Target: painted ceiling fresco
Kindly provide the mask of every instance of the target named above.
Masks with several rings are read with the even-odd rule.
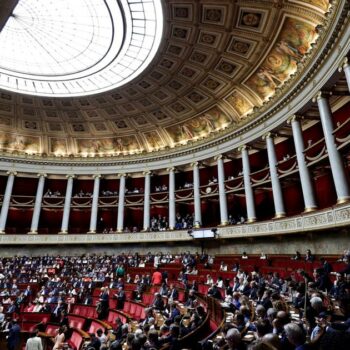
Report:
[[[176,147],[217,135],[224,131],[237,129],[251,120],[253,108],[259,108],[281,87],[295,75],[301,62],[309,58],[308,53],[317,49],[317,26],[325,24],[325,14],[331,5],[325,0],[228,1],[221,0],[201,2],[185,0],[181,1],[169,0],[164,3],[165,24],[164,39],[158,54],[144,74],[125,87],[103,94],[81,98],[54,99],[20,95],[0,90],[0,152],[36,154],[64,157],[81,156],[85,157],[130,155],[157,151]]]

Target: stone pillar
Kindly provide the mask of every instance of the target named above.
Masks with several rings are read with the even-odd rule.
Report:
[[[1,209],[0,218],[0,234],[5,234],[6,223],[9,209],[12,192],[15,177],[18,173],[14,171],[9,171],[8,173],[7,171],[8,178],[2,205]]]
[[[350,66],[349,61],[347,57],[345,57],[342,63],[341,67],[339,67],[339,71],[344,71],[348,87],[349,92],[350,90]]]
[[[286,216],[283,198],[283,194],[278,174],[277,163],[277,159],[275,150],[274,139],[274,134],[269,133],[262,137],[266,140],[268,159],[270,171],[270,175],[272,187],[274,204],[275,210],[275,218],[281,218]]]
[[[293,133],[293,137],[296,153],[297,160],[300,179],[303,195],[304,202],[305,212],[309,212],[313,211],[317,209],[317,207],[312,179],[305,159],[304,150],[305,150],[301,124],[299,116],[294,115],[287,122],[291,124]]]
[[[201,202],[200,187],[199,162],[195,162],[191,164],[191,165],[193,169],[193,186],[194,206],[194,225],[195,229],[200,227],[202,223],[201,210]]]
[[[120,181],[119,188],[118,206],[117,227],[117,232],[121,233],[124,229],[124,217],[125,197],[125,188],[126,178],[126,174],[119,174]]]
[[[318,107],[323,131],[327,150],[334,182],[337,195],[337,203],[340,204],[346,202],[350,199],[350,195],[349,186],[347,181],[343,163],[341,156],[337,149],[336,141],[333,132],[333,125],[332,114],[328,99],[324,92],[319,92],[313,100],[317,102]]]
[[[218,180],[219,197],[220,209],[220,223],[223,227],[224,226],[228,224],[228,222],[227,201],[225,187],[225,179],[224,166],[223,157],[224,156],[220,155],[214,158],[217,162]]]
[[[71,203],[73,187],[73,183],[75,176],[76,175],[68,175],[66,176],[67,180],[67,183],[65,199],[64,206],[62,222],[61,226],[61,230],[58,234],[66,234],[68,233],[69,219],[70,215]]]
[[[145,175],[145,179],[144,200],[144,214],[143,227],[143,231],[149,231],[150,227],[150,200],[151,180],[151,171],[147,171],[143,173]]]
[[[47,175],[45,174],[38,174],[39,179],[38,184],[35,201],[34,207],[31,224],[30,232],[27,233],[30,234],[37,234],[39,221],[40,217],[42,202],[43,195],[44,191],[45,179]]]
[[[239,149],[241,150],[242,158],[243,175],[244,183],[244,187],[246,200],[247,214],[247,222],[250,223],[255,222],[256,220],[255,204],[253,188],[252,189],[250,174],[250,168],[248,148],[247,146],[243,146]]]
[[[175,227],[176,208],[175,191],[175,169],[176,168],[172,167],[167,169],[169,173],[169,229],[174,231]]]
[[[94,184],[92,202],[91,213],[89,233],[96,233],[98,216],[98,208],[99,192],[101,175],[97,175],[92,176],[94,177]]]

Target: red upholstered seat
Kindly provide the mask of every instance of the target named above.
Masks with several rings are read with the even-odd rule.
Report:
[[[86,318],[81,316],[73,315],[68,315],[69,325],[72,328],[83,329],[86,322]]]
[[[21,325],[21,330],[23,331],[32,332],[36,329],[37,329],[38,324],[35,322],[30,322],[26,321],[28,322],[21,322],[20,327]]]
[[[147,305],[150,305],[152,302],[154,298],[154,295],[152,294],[147,293],[143,294],[142,298],[142,302]]]
[[[45,333],[53,337],[56,336],[57,332],[57,331],[59,328],[59,326],[55,324],[49,324],[46,326]]]
[[[72,349],[75,350],[79,350],[81,349],[84,342],[84,340],[82,336],[77,330],[73,330],[72,334],[70,338],[67,342]]]
[[[130,309],[128,313],[129,314],[132,316],[134,316],[134,315],[136,311],[136,306],[138,306],[134,303],[130,303]]]
[[[28,321],[30,321],[38,323],[47,323],[50,319],[51,315],[48,313],[29,312],[24,312],[19,315],[19,320],[23,322]]]
[[[185,292],[183,291],[179,291],[178,294],[178,301],[182,303],[185,302]]]
[[[131,305],[131,303],[127,301],[124,303],[124,306],[123,311],[128,314],[129,314],[130,309]]]
[[[109,302],[109,307],[112,309],[116,309],[117,307],[117,299],[110,299]]]
[[[110,310],[108,315],[107,322],[109,324],[114,327],[116,323],[115,322],[116,318],[118,318],[119,317],[123,323],[126,323],[127,321],[127,317],[124,315],[120,313],[116,310]]]
[[[88,331],[89,335],[91,333],[97,333],[95,332],[99,329],[102,329],[104,333],[105,330],[106,332],[106,327],[102,324],[99,322],[95,320],[92,320],[89,328]],[[110,329],[110,327],[107,327],[107,329]]]
[[[142,311],[144,309],[143,306],[139,305],[136,305],[135,312],[133,316],[136,320],[140,320]]]
[[[146,318],[146,314],[145,309],[146,308],[142,307],[141,315],[140,316],[141,321],[142,320]]]

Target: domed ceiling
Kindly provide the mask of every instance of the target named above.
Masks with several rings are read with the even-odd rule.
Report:
[[[43,97],[19,94],[2,90],[0,94],[0,149],[3,153],[22,154],[22,153],[64,157],[115,156],[138,154],[181,147],[190,141],[196,143],[235,130],[253,119],[261,106],[268,104],[272,96],[288,86],[316,51],[318,47],[319,28],[325,27],[336,1],[330,5],[328,0],[287,0],[245,1],[216,0],[206,1],[163,1],[164,29],[160,47],[149,67],[139,76],[124,86],[101,94],[68,98]],[[2,63],[0,54],[0,68]]]

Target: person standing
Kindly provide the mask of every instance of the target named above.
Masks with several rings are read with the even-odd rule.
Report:
[[[31,334],[31,337],[27,340],[25,350],[43,350],[42,342],[40,337],[38,335],[38,330],[37,330]]]
[[[16,319],[13,319],[11,328],[9,329],[7,341],[7,349],[10,350],[16,350],[20,343],[20,327],[18,324]]]

